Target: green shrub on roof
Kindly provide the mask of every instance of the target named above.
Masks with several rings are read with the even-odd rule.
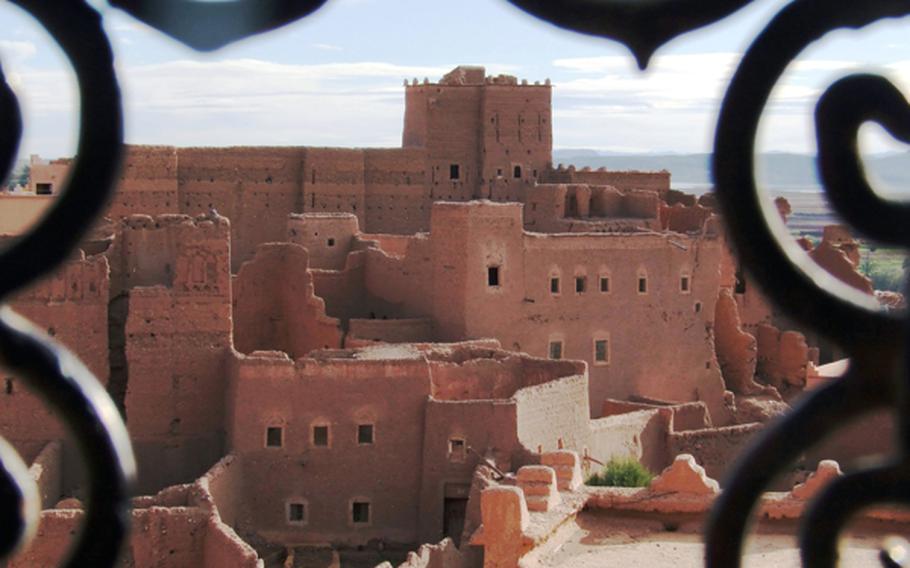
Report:
[[[587,485],[596,486],[631,487],[646,487],[655,476],[637,460],[629,457],[624,458],[611,458],[601,471],[592,475],[586,482]]]

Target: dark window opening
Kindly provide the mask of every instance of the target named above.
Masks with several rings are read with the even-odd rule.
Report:
[[[463,462],[466,456],[466,443],[464,439],[456,438],[450,438],[448,447],[449,459],[452,461]]]
[[[352,503],[352,522],[358,524],[365,524],[370,522],[370,502],[362,502],[356,501]]]
[[[513,167],[513,177],[517,179],[521,178],[522,176],[522,171],[521,166],[517,165]]]
[[[563,346],[562,341],[552,341],[549,345],[549,358],[553,360],[558,360],[562,358]]]
[[[608,362],[608,343],[606,339],[600,339],[595,341],[595,354],[595,361],[600,362]]]
[[[610,291],[609,282],[609,277],[603,276],[601,277],[600,278],[600,291],[604,293],[606,293]]]
[[[327,241],[327,246],[330,247],[334,247],[335,245],[335,239],[333,238],[328,238]]]
[[[359,424],[358,429],[357,436],[358,444],[373,444],[374,440],[374,429],[372,424]]]
[[[313,445],[320,447],[327,447],[329,444],[329,427],[326,425],[313,426]]]
[[[701,302],[696,302],[694,306],[694,309],[695,313],[699,313],[701,310],[701,306],[702,308]]]
[[[488,269],[487,279],[488,281],[488,286],[492,287],[496,287],[500,286],[500,275],[498,266],[489,266]]]
[[[638,292],[641,293],[646,293],[647,291],[647,278],[645,277],[639,277],[638,282]]]
[[[266,434],[266,447],[282,447],[283,441],[283,429],[280,427],[268,427]]]
[[[13,394],[14,390],[14,386],[13,379],[11,378],[6,378],[5,381],[5,392],[8,396],[9,395]]]
[[[550,279],[550,292],[557,295],[560,291],[560,280],[557,276]]]
[[[36,183],[36,195],[52,195],[52,183]]]
[[[746,283],[742,267],[739,267],[735,273],[735,294],[746,294]]]
[[[497,177],[502,177],[503,174],[503,170],[500,168],[498,168],[497,171]]]
[[[576,293],[584,293],[586,290],[586,277],[582,276],[575,276],[575,289]]]
[[[683,292],[688,292],[690,283],[689,282],[689,277],[685,276],[682,276],[680,282],[680,290]]]
[[[460,166],[457,164],[450,164],[450,180],[456,180],[460,179]]]
[[[306,519],[306,507],[305,503],[294,502],[288,505],[287,513],[288,521],[294,523],[303,523]]]

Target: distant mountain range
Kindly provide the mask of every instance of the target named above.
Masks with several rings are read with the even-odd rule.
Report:
[[[672,175],[672,182],[675,187],[707,187],[711,185],[709,167],[710,154],[632,154],[602,153],[594,150],[578,149],[554,150],[554,163],[581,167],[642,170],[646,171],[667,169]],[[775,189],[808,189],[819,186],[815,171],[815,157],[802,154],[776,152],[760,154],[758,161],[760,167],[759,180],[768,187]],[[883,193],[910,193],[910,152],[867,155],[864,161],[872,184]]]

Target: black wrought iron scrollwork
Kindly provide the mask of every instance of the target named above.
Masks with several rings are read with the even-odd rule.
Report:
[[[899,425],[901,453],[890,464],[851,474],[832,484],[812,502],[801,533],[801,554],[805,566],[833,566],[837,559],[837,537],[852,515],[864,507],[887,502],[910,505],[907,424],[907,366],[903,358],[907,337],[903,321],[877,307],[872,299],[844,286],[812,264],[800,249],[774,226],[774,215],[764,215],[768,205],[756,187],[754,176],[754,145],[759,121],[772,89],[787,67],[808,45],[837,28],[860,28],[882,19],[910,15],[910,2],[892,0],[846,3],[795,0],[776,15],[744,55],[724,99],[716,132],[713,165],[717,196],[740,258],[768,297],[796,319],[840,344],[852,356],[848,374],[807,397],[790,414],[767,430],[736,465],[709,522],[706,556],[708,567],[738,567],[749,516],[765,487],[796,458],[799,454],[859,416],[884,407],[892,409]],[[869,120],[878,123],[900,140],[907,141],[910,133],[910,110],[904,97],[883,77],[857,75],[841,80],[824,92],[816,111],[820,177],[836,211],[865,236],[906,247],[910,244],[907,229],[909,207],[884,201],[871,190],[863,174],[856,139],[858,127]]]
[[[111,5],[124,9],[135,17],[193,48],[203,51],[215,50],[239,39],[274,29],[304,17],[321,7],[328,0],[237,0],[230,2],[201,2],[197,0],[110,0]]]
[[[617,40],[627,46],[633,53],[641,69],[646,68],[651,57],[660,46],[682,34],[715,23],[754,1],[752,0],[508,0],[513,4],[538,17],[564,28]]]
[[[59,3],[40,0],[12,0],[40,22],[61,47],[74,68],[79,86],[81,114],[77,157],[65,189],[51,210],[27,233],[0,254],[0,301],[51,272],[71,254],[105,205],[112,192],[119,165],[122,143],[121,98],[113,66],[113,56],[98,14],[82,1]],[[128,530],[130,486],[135,474],[135,464],[125,426],[110,398],[90,371],[70,353],[9,309],[0,307],[0,363],[46,400],[74,434],[89,471],[88,501],[82,532],[68,559],[67,566],[113,566]],[[2,451],[3,469],[0,508],[4,519],[1,558],[11,553],[34,524],[36,502],[33,481],[15,472],[21,465],[12,463],[14,452],[5,446]],[[21,121],[17,103],[4,78],[0,75],[0,123],[3,127],[0,160],[9,172],[21,132]]]

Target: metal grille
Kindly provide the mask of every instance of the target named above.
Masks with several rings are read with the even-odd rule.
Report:
[[[851,474],[831,485],[811,506],[802,530],[802,555],[805,566],[834,566],[837,537],[851,515],[871,503],[910,503],[905,484],[910,480],[907,365],[903,355],[906,338],[903,321],[874,307],[868,298],[798,262],[800,255],[770,214],[754,182],[754,148],[756,129],[770,92],[789,62],[811,43],[838,28],[860,28],[878,20],[910,14],[910,0],[795,0],[776,15],[748,50],[727,90],[716,131],[713,171],[718,199],[740,259],[768,296],[796,320],[837,342],[852,358],[847,375],[812,394],[760,437],[735,467],[708,523],[706,561],[709,567],[738,567],[750,515],[763,489],[799,455],[835,429],[868,412],[886,407],[896,413],[900,452],[888,465]],[[70,181],[55,206],[33,230],[0,255],[0,301],[55,269],[72,251],[111,197],[122,148],[121,102],[111,51],[98,14],[83,0],[11,0],[34,16],[60,45],[76,72],[81,103],[78,153]],[[6,307],[0,310],[0,361],[44,397],[74,433],[89,469],[90,483],[86,520],[66,566],[113,566],[128,531],[128,496],[136,466],[125,428],[109,397],[89,371],[70,353]],[[857,148],[857,130],[864,121],[876,121],[898,140],[910,143],[910,106],[894,86],[881,76],[853,75],[830,86],[816,106],[819,175],[837,212],[865,236],[896,245],[910,243],[910,205],[885,202],[866,183]],[[618,40],[628,46],[643,69],[659,47],[677,35],[720,21],[752,0],[508,0],[524,10],[561,27]],[[238,0],[220,4],[187,0],[109,0],[114,5],[197,50],[213,50],[240,38],[269,30],[311,14],[326,0]],[[10,447],[0,443],[0,560],[10,554],[37,522],[37,498],[23,462]],[[10,171],[22,131],[17,101],[0,72],[0,166]],[[888,551],[881,552],[884,565],[898,565]]]

